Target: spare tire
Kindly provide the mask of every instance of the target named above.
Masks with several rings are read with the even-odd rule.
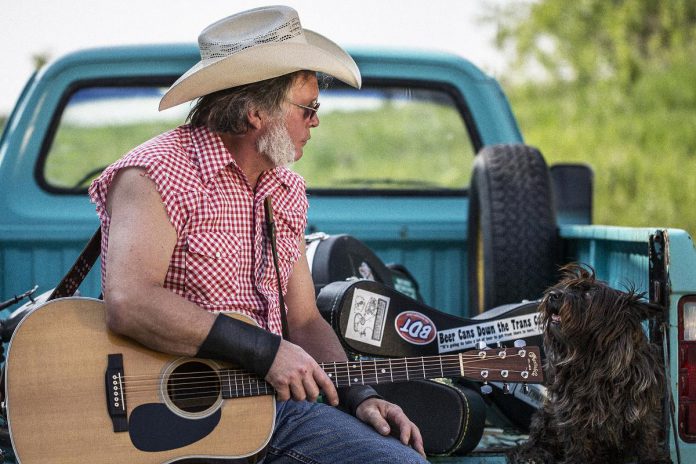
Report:
[[[468,257],[469,313],[470,317],[496,306],[539,298],[544,290],[555,280],[558,251],[558,237],[549,170],[540,152],[531,146],[520,145],[496,145],[484,147],[476,157],[470,188],[468,223]]]

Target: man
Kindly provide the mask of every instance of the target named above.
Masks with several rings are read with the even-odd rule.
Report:
[[[316,363],[347,359],[336,336],[318,312],[304,248],[307,202],[302,178],[283,166],[300,159],[313,127],[318,126],[319,93],[316,72],[322,72],[359,88],[360,76],[354,61],[338,46],[316,33],[302,29],[296,11],[286,7],[266,7],[230,16],[206,28],[199,37],[202,60],[176,81],[161,100],[160,110],[198,98],[189,118],[190,123],[148,141],[105,170],[89,189],[102,223],[103,288],[109,329],[130,337],[155,350],[173,354],[231,361],[255,372],[275,388],[278,403],[275,430],[263,462],[423,462],[423,444],[418,429],[397,406],[382,399],[370,387],[349,387],[337,392],[327,374]],[[264,199],[271,197],[277,229],[279,275],[284,295],[289,339],[281,339],[283,316],[264,218]],[[251,317],[260,329],[217,313],[234,310]],[[316,400],[321,392],[332,407],[340,403],[360,420]]]

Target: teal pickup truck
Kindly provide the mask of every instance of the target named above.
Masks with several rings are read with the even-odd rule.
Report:
[[[538,298],[555,279],[558,266],[575,260],[594,267],[599,278],[620,289],[629,282],[665,308],[665,334],[653,326],[648,335],[665,350],[670,390],[665,392],[665,405],[673,401],[664,418],[666,441],[673,462],[696,463],[696,249],[687,231],[659,227],[639,228],[592,224],[592,172],[584,165],[546,166],[537,151],[526,146],[500,84],[460,57],[438,53],[356,49],[351,51],[362,72],[364,85],[360,91],[323,79],[321,122],[296,169],[307,179],[310,207],[307,233],[347,234],[365,243],[384,263],[397,263],[409,271],[425,304],[452,315],[468,318],[500,305]],[[97,227],[97,217],[85,191],[97,173],[129,149],[186,119],[186,106],[157,113],[157,104],[167,86],[199,59],[193,44],[93,49],[70,54],[44,67],[30,79],[8,120],[0,141],[0,298],[3,320],[24,303],[18,296],[38,285],[37,295],[56,286]],[[514,442],[486,439],[499,431],[492,422],[478,448],[464,456],[433,457],[434,463],[507,463],[501,444]],[[100,293],[98,264],[79,289],[82,295],[97,297]],[[12,325],[2,325],[3,342],[9,342]],[[6,458],[13,459],[8,436],[4,436]],[[504,437],[525,432],[504,427]],[[487,163],[482,166],[480,153],[487,153]]]

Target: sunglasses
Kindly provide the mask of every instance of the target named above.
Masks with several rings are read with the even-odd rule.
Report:
[[[309,106],[298,104],[289,100],[288,100],[290,103],[294,105],[303,109],[304,111],[304,118],[308,120],[310,119],[317,113],[320,106],[320,103],[317,101],[314,102]]]

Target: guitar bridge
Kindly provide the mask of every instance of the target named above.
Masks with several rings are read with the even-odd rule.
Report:
[[[122,354],[109,354],[107,367],[105,375],[105,388],[107,407],[109,415],[112,421],[114,432],[124,432],[128,430],[127,414],[124,381],[124,377],[123,358]]]

